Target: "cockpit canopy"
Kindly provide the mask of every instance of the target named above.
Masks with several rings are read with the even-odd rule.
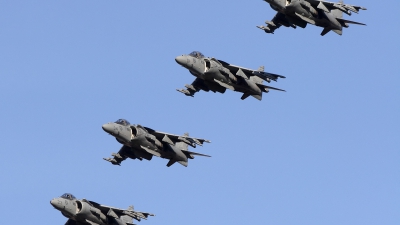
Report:
[[[129,125],[131,124],[126,120],[124,119],[118,119],[115,123],[126,126]]]
[[[61,198],[72,200],[76,199],[77,198],[73,195],[69,193],[66,193],[62,195]]]
[[[201,52],[197,51],[194,51],[189,54],[191,56],[199,59],[204,58],[204,56]]]

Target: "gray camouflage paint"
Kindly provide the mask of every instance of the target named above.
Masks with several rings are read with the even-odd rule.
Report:
[[[346,4],[342,2],[337,3],[315,0],[263,0],[270,4],[271,8],[278,12],[272,20],[273,21],[266,21],[267,26],[256,26],[268,33],[272,33],[282,25],[288,27],[296,28],[297,27],[305,28],[309,24],[315,25],[324,28],[321,34],[323,36],[331,30],[340,35],[342,35],[342,31],[343,27],[348,28],[350,24],[366,25],[365,24],[343,19],[341,14],[345,13],[351,16],[351,12],[357,13],[361,10],[367,10],[363,7]]]
[[[188,151],[188,144],[194,148],[198,145],[202,146],[204,142],[210,143],[210,141],[204,139],[189,137],[188,134],[181,135],[177,135],[156,131],[150,128],[131,124],[123,119],[121,119],[115,122],[111,122],[103,125],[102,129],[109,134],[115,137],[117,141],[123,145],[118,153],[112,153],[113,158],[105,158],[103,159],[110,162],[114,165],[120,165],[121,162],[127,158],[143,160],[144,159],[151,160],[153,156],[169,159],[167,166],[170,166],[177,162],[184,166],[188,166],[188,159],[194,159],[194,155],[210,157],[210,156],[194,152]]]
[[[52,199],[50,203],[53,207],[61,212],[68,220],[65,225],[133,225],[133,219],[139,221],[142,219],[147,219],[148,216],[155,216],[150,213],[138,212],[134,211],[132,206],[125,210],[107,206],[99,204],[95,202],[89,201],[85,199],[77,200],[72,194],[66,193],[60,197]]]
[[[195,81],[190,85],[185,85],[186,89],[178,89],[176,90],[188,96],[194,96],[195,93],[201,90],[208,92],[209,91],[223,93],[228,89],[239,92],[244,93],[241,99],[245,100],[249,95],[261,101],[263,92],[269,92],[270,89],[274,90],[285,91],[280,89],[263,85],[263,81],[269,82],[272,80],[277,81],[278,78],[286,78],[280,75],[264,72],[264,67],[262,66],[257,70],[253,70],[233,65],[217,59],[205,57],[199,52],[195,51],[187,55],[182,55],[175,58],[175,61],[184,68],[188,69],[190,73],[196,77]]]

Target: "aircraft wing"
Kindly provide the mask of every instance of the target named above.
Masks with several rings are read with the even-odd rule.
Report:
[[[204,142],[209,143],[210,143],[210,141],[205,139],[199,138],[190,137],[187,133],[183,135],[178,135],[162,132],[153,130],[153,129],[146,127],[144,128],[151,134],[161,141],[168,143],[172,145],[175,145],[176,142],[183,142],[195,148],[197,144],[198,145],[202,146]]]
[[[313,6],[323,10],[327,12],[329,12],[332,10],[339,10],[349,15],[351,15],[351,12],[358,13],[360,9],[361,10],[365,10],[367,9],[361,6],[358,6],[346,4],[345,5],[342,1],[338,3],[331,2],[318,0],[305,0],[307,1]]]
[[[286,18],[284,14],[278,12],[271,21],[266,21],[267,26],[256,26],[259,28],[263,30],[267,33],[271,33],[273,34],[275,30],[279,28],[282,24],[283,25],[288,27],[290,23]]]
[[[256,76],[268,82],[272,81],[270,80],[277,81],[279,77],[280,78],[286,78],[286,77],[281,75],[265,72],[264,71],[263,66],[259,68],[261,69],[255,70],[249,69],[242,67],[230,64],[221,60],[217,60],[232,73],[245,79],[249,79],[252,76]]]
[[[123,145],[119,151],[118,153],[112,153],[113,158],[102,158],[105,160],[110,162],[114,165],[118,165],[127,158],[127,153],[130,149],[130,147],[125,145]]]
[[[197,78],[191,83],[193,84],[189,85],[185,85],[185,87],[188,89],[178,89],[176,90],[188,96],[192,96],[193,97],[195,93],[201,90],[203,90],[207,92],[210,90],[204,82],[204,80]]]
[[[110,216],[116,218],[118,218],[125,215],[129,216],[136,220],[140,221],[142,219],[147,219],[149,215],[150,216],[154,216],[155,215],[151,213],[134,211],[133,208],[133,206],[131,206],[127,209],[121,209],[104,205],[100,204],[96,202],[90,201],[86,201],[89,203],[93,206],[97,208],[105,214],[105,215]]]

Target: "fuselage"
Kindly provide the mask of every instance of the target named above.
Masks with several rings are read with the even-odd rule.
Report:
[[[95,207],[84,201],[73,198],[69,194],[65,194],[61,197],[55,198],[50,201],[50,204],[56,209],[60,211],[63,215],[69,219],[79,222],[83,224],[88,224],[87,221],[97,224],[102,225],[126,225],[126,223],[120,219],[106,216],[101,210]]]
[[[125,125],[117,123],[107,123],[102,126],[103,130],[115,137],[117,141],[126,146],[129,146],[132,151],[125,153],[128,157],[133,159],[138,158],[144,158],[150,160],[154,154],[149,153],[149,151],[159,153],[156,155],[162,158],[173,159],[177,161],[187,161],[186,155],[175,145],[171,145],[168,143],[159,141],[155,136],[151,134],[143,127],[139,125],[133,125],[129,124]]]
[[[266,0],[270,5],[272,9],[286,15],[286,17],[292,24],[302,27],[306,27],[303,25],[304,21],[300,16],[302,16],[312,21],[314,25],[322,27],[329,28],[333,30],[342,30],[342,26],[336,19],[335,15],[331,12],[326,12],[318,8],[313,7],[310,3],[304,0]]]
[[[234,91],[251,94],[257,95],[261,95],[262,91],[252,80],[246,79],[241,78],[234,75],[217,60],[213,58],[205,58],[207,57],[197,58],[190,55],[182,55],[175,58],[176,62],[185,68],[188,69],[191,74],[200,79],[204,80],[207,86],[216,91],[223,93],[226,89],[216,82],[216,80],[223,83],[229,86],[233,87]]]

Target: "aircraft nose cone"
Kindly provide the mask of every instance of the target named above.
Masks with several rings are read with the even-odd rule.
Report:
[[[59,209],[61,208],[61,201],[60,201],[56,198],[55,198],[51,200],[50,203],[54,208]]]
[[[110,123],[108,123],[103,125],[102,124],[102,129],[106,132],[112,134],[113,134],[113,130],[114,126]]]
[[[182,55],[177,57],[176,56],[175,60],[178,64],[183,65],[187,64],[186,63],[186,61],[187,61],[185,56]]]

